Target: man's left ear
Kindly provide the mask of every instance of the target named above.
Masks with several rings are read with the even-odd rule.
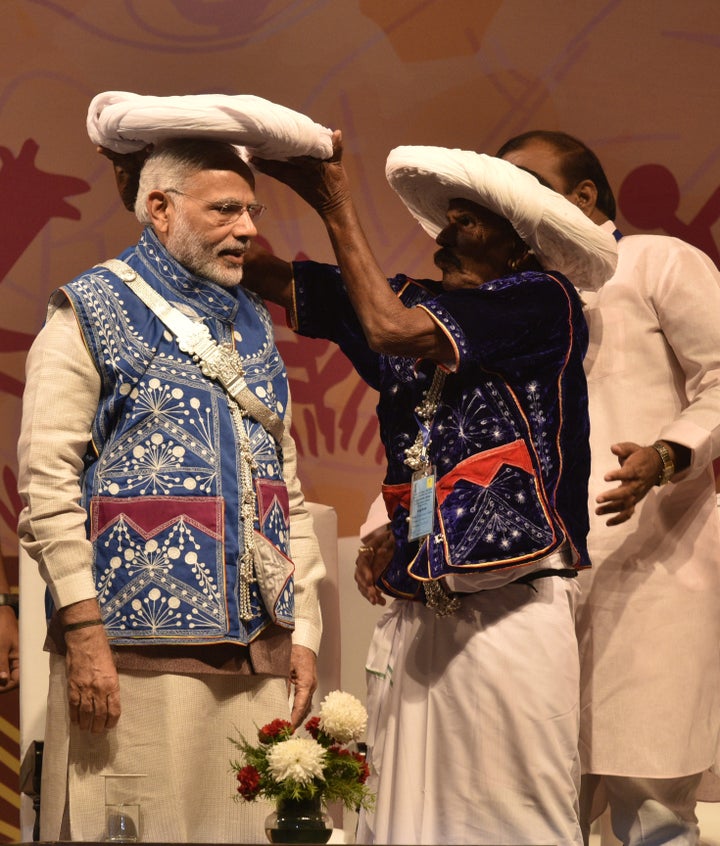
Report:
[[[596,185],[592,180],[586,179],[577,184],[569,196],[570,201],[575,203],[586,216],[592,217],[596,208],[598,192]]]
[[[157,233],[166,233],[168,226],[168,199],[166,194],[159,190],[153,190],[148,194],[147,201],[147,210],[152,223],[153,227]]]

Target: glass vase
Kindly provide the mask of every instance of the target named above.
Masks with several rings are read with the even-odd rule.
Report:
[[[265,820],[265,831],[269,842],[277,844],[326,844],[332,835],[333,825],[332,818],[323,809],[320,797],[300,800],[284,799],[278,800],[276,808]]]

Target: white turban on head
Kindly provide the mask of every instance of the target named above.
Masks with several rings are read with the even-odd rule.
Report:
[[[221,140],[246,149],[243,158],[252,155],[273,160],[305,155],[326,159],[332,156],[331,130],[316,123],[307,116],[254,95],[207,94],[175,96],[149,96],[117,91],[107,91],[95,96],[90,105],[87,118],[87,131],[92,142],[121,154],[135,152],[150,144],[177,137]]]
[[[617,261],[617,245],[612,235],[589,220],[579,209],[558,193],[544,186],[531,174],[502,159],[470,151],[424,146],[402,146],[391,151],[386,162],[386,175],[390,184],[427,233],[435,238],[447,223],[447,211],[450,200],[460,198],[475,202],[509,221],[522,240],[530,247],[543,268],[560,272],[580,289],[596,290],[613,275]]]

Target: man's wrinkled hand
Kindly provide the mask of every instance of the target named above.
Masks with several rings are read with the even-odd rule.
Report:
[[[335,130],[332,136],[333,154],[330,159],[324,160],[308,156],[294,157],[285,161],[269,160],[253,156],[250,163],[259,171],[274,178],[287,185],[293,190],[322,216],[330,214],[350,200],[350,192],[347,179],[342,162],[342,135],[340,130]]]
[[[606,521],[606,526],[619,525],[632,517],[636,506],[657,482],[662,468],[662,462],[656,450],[650,446],[644,447],[632,442],[624,442],[612,445],[611,452],[618,457],[620,467],[606,474],[603,479],[608,482],[620,482],[618,486],[603,492],[596,497],[597,506],[595,513],[599,515],[615,515]]]
[[[386,599],[382,592],[377,586],[376,582],[387,566],[392,558],[395,547],[394,537],[389,526],[384,526],[375,530],[364,539],[365,543],[359,548],[355,566],[354,578],[359,591],[365,599],[373,605],[386,605]]]
[[[291,662],[288,691],[294,687],[294,695],[291,716],[291,722],[294,728],[298,727],[309,713],[312,705],[312,697],[317,687],[317,662],[315,653],[307,647],[293,644],[291,652]]]
[[[87,730],[95,734],[114,728],[119,720],[121,711],[119,681],[107,638],[102,625],[69,632],[65,634],[69,713],[71,722],[78,725],[81,730]]]
[[[138,190],[140,173],[145,162],[154,147],[149,145],[138,151],[125,154],[121,154],[101,146],[96,147],[97,152],[112,161],[117,188],[124,206],[130,211],[134,211],[136,197]]]

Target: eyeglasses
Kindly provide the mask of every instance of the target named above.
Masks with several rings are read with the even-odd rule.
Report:
[[[200,203],[205,206],[214,225],[222,226],[235,224],[246,212],[253,221],[258,219],[266,209],[265,205],[258,203],[245,204],[240,202],[213,202],[194,196],[173,188],[164,189],[164,193],[173,193],[183,196]]]

